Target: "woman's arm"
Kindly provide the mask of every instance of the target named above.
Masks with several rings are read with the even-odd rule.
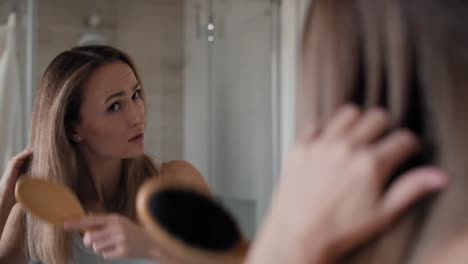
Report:
[[[65,222],[64,227],[66,231],[75,231],[86,230],[83,237],[83,243],[88,247],[92,247],[95,253],[101,255],[106,259],[121,258],[123,257],[146,258],[154,260],[159,260],[167,256],[162,254],[152,238],[138,225],[123,215],[115,214],[89,214],[78,220],[72,220]]]
[[[23,235],[24,233],[24,225],[22,222],[22,218],[21,207],[16,203],[14,194],[16,182],[20,176],[23,167],[32,154],[32,149],[28,148],[18,154],[9,161],[2,176],[0,183],[0,260],[11,259],[20,260],[26,260],[23,253],[24,245]],[[12,261],[8,263],[17,263]]]
[[[23,210],[20,204],[16,203],[11,210],[5,225],[0,241],[0,263],[26,263],[27,259],[24,244],[25,228],[23,220]]]

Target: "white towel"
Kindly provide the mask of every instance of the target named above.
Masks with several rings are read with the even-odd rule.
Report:
[[[21,95],[19,75],[19,68],[16,53],[15,37],[16,14],[10,14],[6,25],[0,25],[0,177],[8,160],[22,149],[23,134],[24,126],[23,113],[25,105],[22,101]]]

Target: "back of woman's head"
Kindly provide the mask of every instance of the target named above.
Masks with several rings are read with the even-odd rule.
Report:
[[[89,46],[75,48],[63,52],[56,56],[47,68],[43,76],[36,96],[32,122],[32,127],[30,143],[34,149],[33,157],[29,173],[33,177],[45,177],[64,184],[71,188],[78,196],[81,202],[85,203],[95,198],[96,194],[86,165],[78,150],[77,145],[72,139],[73,126],[80,122],[80,113],[85,83],[96,70],[102,66],[116,62],[123,62],[131,68],[137,79],[141,83],[135,67],[128,55],[117,49],[106,46]],[[43,262],[52,264],[67,263],[67,259],[71,256],[70,237],[64,233],[62,228],[55,228],[37,220],[28,214],[26,218],[28,251],[30,256]],[[156,169],[150,159],[144,155],[132,159],[124,160],[123,175],[119,185],[124,189],[119,191],[119,195],[111,210],[125,214],[131,218],[135,218],[135,198],[137,189],[144,179],[150,175],[156,173]],[[128,173],[132,177],[127,177]]]
[[[391,114],[395,127],[407,127],[421,137],[425,150],[402,169],[407,169],[422,163],[429,163],[441,166],[451,174],[451,187],[442,194],[425,201],[411,209],[400,222],[378,238],[352,253],[348,259],[362,263],[423,263],[461,229],[465,226],[468,219],[468,210],[462,206],[468,195],[468,162],[464,162],[468,154],[468,142],[464,139],[468,132],[468,121],[464,114],[468,112],[468,33],[468,2],[462,0],[314,0],[307,16],[303,39],[302,62],[302,77],[303,85],[298,97],[300,101],[299,124],[303,125],[308,121],[325,121],[342,104],[352,102],[365,108],[379,106],[386,108]]]

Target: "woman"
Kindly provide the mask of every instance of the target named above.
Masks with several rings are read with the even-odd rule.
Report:
[[[381,106],[388,110],[395,128],[404,127],[416,134],[424,143],[421,155],[416,156],[407,167],[419,164],[435,164],[450,173],[451,186],[439,196],[428,200],[411,209],[404,218],[373,241],[358,249],[348,256],[347,261],[358,263],[429,263],[442,246],[454,238],[460,230],[466,227],[467,211],[464,205],[467,192],[466,176],[468,165],[464,157],[468,156],[468,146],[465,139],[468,129],[466,115],[468,102],[467,83],[468,58],[466,54],[468,43],[467,16],[468,5],[467,1],[451,0],[367,0],[335,1],[316,1],[310,12],[305,28],[303,61],[304,91],[312,99],[305,103],[303,120],[324,120],[340,105],[347,102],[353,102],[364,107]]]
[[[411,208],[401,220],[388,227],[383,234],[373,237],[366,234],[356,239],[346,240],[345,250],[335,255],[350,263],[431,263],[449,241],[456,240],[458,233],[466,228],[468,212],[465,205],[468,191],[467,177],[468,165],[465,159],[468,155],[468,144],[465,138],[468,133],[468,123],[466,119],[468,100],[467,80],[468,62],[468,20],[468,2],[457,0],[314,0],[307,16],[303,39],[302,64],[302,77],[303,85],[298,97],[302,102],[300,124],[326,122],[344,104],[353,103],[366,109],[381,107],[390,112],[388,119],[393,130],[404,128],[409,130],[421,140],[421,152],[400,168],[392,171],[383,186],[383,196],[388,195],[402,177],[400,172],[422,165],[435,165],[450,173],[451,185],[440,195],[426,200]],[[361,211],[343,205],[343,209],[327,215],[309,214],[299,223],[291,218],[283,221],[283,225],[296,225],[296,229],[316,231],[300,237],[303,252],[309,253],[314,251],[314,242],[334,231],[333,226],[327,229],[318,224],[328,220],[339,221],[347,231],[366,230],[355,225],[356,216],[352,213]],[[365,197],[373,197],[369,192],[350,192],[359,187],[351,184],[347,190],[351,193],[341,200],[345,205],[355,199],[365,201]],[[341,144],[350,140],[346,135],[355,134],[348,125],[349,130],[341,138]],[[306,197],[313,197],[311,193],[292,192],[293,188],[282,188],[291,191],[290,196],[302,194]],[[317,149],[316,139],[310,139],[310,151]],[[286,213],[286,202],[275,209]],[[375,140],[360,147],[367,150],[374,144]],[[341,186],[337,180],[327,190]],[[370,217],[369,223],[379,222],[377,217]],[[430,175],[443,174],[432,169]],[[371,207],[364,212],[373,212],[375,208]],[[374,238],[368,242],[362,237]],[[291,174],[285,174],[285,178],[292,178]],[[435,184],[445,185],[436,179]],[[353,129],[358,128],[353,120]],[[304,233],[296,230],[293,234]],[[457,263],[464,262],[460,257]],[[387,157],[399,157],[395,154]],[[288,201],[285,194],[283,200]],[[318,142],[324,141],[319,137]]]
[[[54,59],[46,70],[35,100],[30,143],[31,147],[14,157],[3,175],[1,184],[0,221],[1,240],[0,245],[0,262],[25,263],[28,259],[46,264],[81,263],[108,263],[101,259],[120,259],[112,263],[153,263],[164,255],[135,222],[135,198],[137,189],[144,180],[158,174],[159,164],[144,154],[144,133],[146,125],[144,90],[134,65],[126,54],[114,48],[105,46],[78,47],[61,53]],[[21,169],[32,156],[27,173],[32,177],[44,177],[65,184],[75,192],[89,215],[81,219],[65,223],[64,228],[51,226],[23,212],[19,205],[15,205],[14,188]],[[194,176],[193,182],[200,186],[201,191],[208,192],[208,187],[201,176]],[[80,238],[78,230],[88,230]],[[144,258],[148,260],[133,260],[129,258]]]

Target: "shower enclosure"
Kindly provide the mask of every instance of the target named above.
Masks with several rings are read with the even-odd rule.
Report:
[[[185,158],[195,164],[207,178],[216,197],[234,214],[249,237],[252,237],[269,204],[274,180],[279,170],[279,110],[278,85],[279,1],[263,0],[186,0],[185,31],[184,137],[184,150]]]

